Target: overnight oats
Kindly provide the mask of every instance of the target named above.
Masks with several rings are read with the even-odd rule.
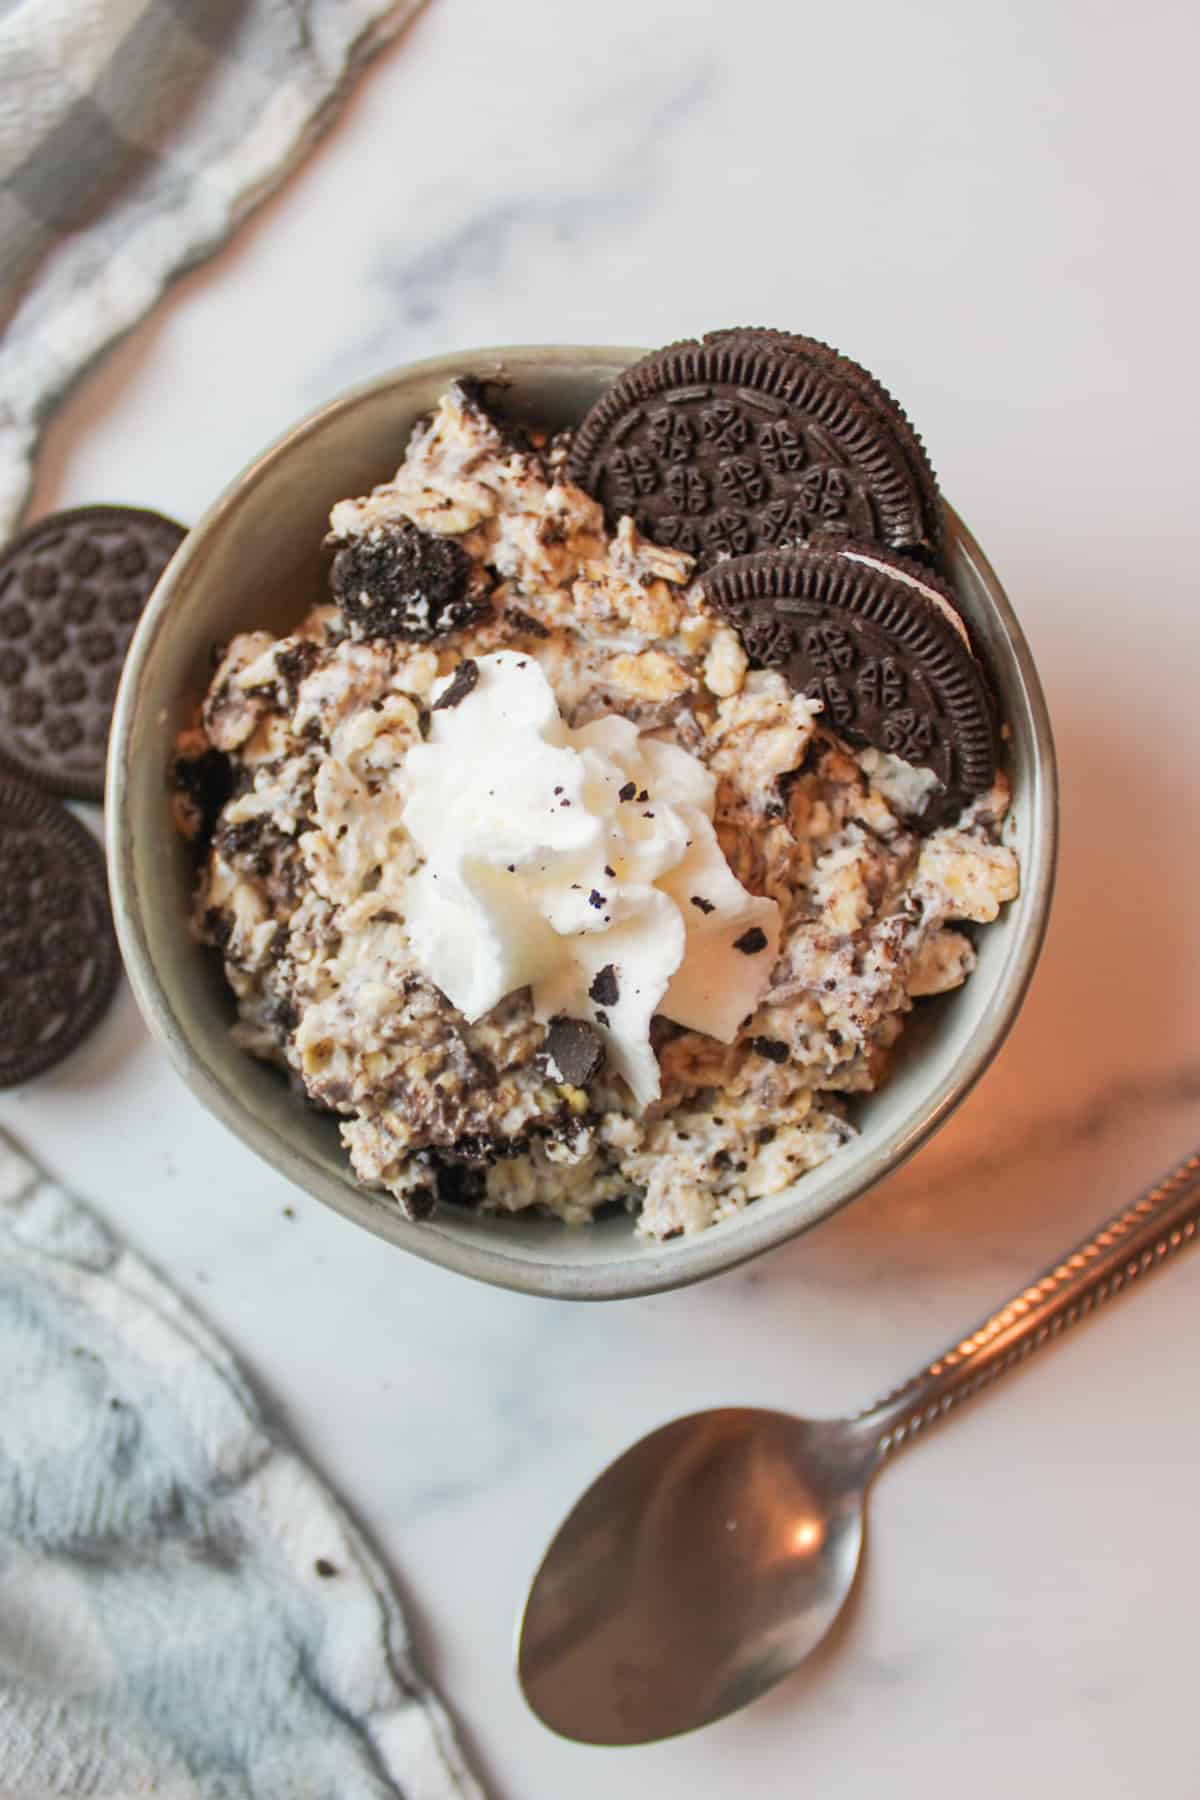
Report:
[[[976,963],[968,926],[986,926],[1018,891],[1018,864],[999,836],[1009,797],[983,678],[936,569],[936,544],[898,545],[879,481],[839,486],[794,421],[766,409],[720,451],[686,409],[649,406],[646,461],[627,433],[587,492],[578,482],[586,433],[531,436],[502,424],[465,382],[417,426],[395,479],[331,510],[329,589],[284,638],[250,627],[221,648],[198,716],[177,742],[174,810],[196,856],[194,931],[221,955],[244,1051],[280,1066],[310,1104],[334,1116],[356,1178],[422,1219],[439,1203],[584,1221],[623,1208],[651,1239],[694,1232],[796,1182],[853,1135],[846,1100],[878,1087],[914,1002],[961,985]],[[713,483],[738,462],[744,489],[765,466],[759,513],[721,506]],[[791,457],[793,525],[771,537],[765,510],[782,497],[768,465]],[[931,637],[896,644],[895,596]],[[753,354],[784,361],[803,342],[761,333]]]

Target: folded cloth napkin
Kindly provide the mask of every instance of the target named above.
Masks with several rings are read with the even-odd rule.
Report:
[[[365,57],[405,24],[421,0],[0,0],[0,356],[0,541],[13,529],[27,497],[38,433],[54,404],[86,366],[152,307],[170,278],[218,248],[234,226],[286,173],[329,119]]]
[[[152,1794],[159,1800],[482,1800],[442,1709],[414,1668],[401,1611],[379,1564],[330,1494],[268,1427],[232,1357],[184,1303],[95,1216],[0,1131],[0,1792],[8,1800]]]

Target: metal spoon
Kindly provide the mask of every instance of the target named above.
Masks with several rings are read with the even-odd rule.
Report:
[[[815,1421],[753,1408],[724,1408],[684,1417],[648,1435],[610,1465],[566,1517],[532,1582],[519,1632],[518,1675],[532,1709],[555,1731],[584,1743],[626,1745],[651,1742],[713,1722],[755,1699],[802,1663],[828,1632],[852,1589],[861,1549],[866,1489],[881,1464],[902,1444],[1194,1239],[1200,1219],[1199,1152],[904,1385],[853,1418]]]

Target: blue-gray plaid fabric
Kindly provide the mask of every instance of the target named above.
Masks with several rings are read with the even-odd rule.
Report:
[[[0,1793],[10,1800],[153,1794],[160,1800],[482,1800],[441,1708],[413,1667],[404,1622],[388,1580],[355,1528],[309,1470],[268,1428],[232,1357],[176,1294],[0,1131]]]
[[[364,59],[413,14],[420,0],[0,0],[0,540],[13,529],[27,497],[38,433],[51,408],[81,371],[152,306],[171,277],[213,252],[243,215],[278,182],[319,131]]]

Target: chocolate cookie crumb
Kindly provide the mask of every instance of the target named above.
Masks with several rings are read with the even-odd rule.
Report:
[[[420,1187],[407,1192],[404,1201],[405,1209],[409,1218],[416,1222],[424,1221],[433,1214],[437,1203],[437,1195],[432,1188]]]
[[[233,794],[234,778],[232,763],[226,754],[210,746],[198,758],[177,757],[173,769],[174,786],[188,803],[189,839],[198,855],[206,853],[221,811]]]
[[[619,1000],[619,987],[614,964],[609,964],[600,969],[588,990],[590,996],[598,1005],[606,1007],[616,1005]]]
[[[294,708],[297,702],[299,686],[320,659],[320,651],[317,644],[309,640],[297,640],[285,649],[277,649],[275,656],[276,666],[285,686],[288,703]]]
[[[475,689],[479,679],[479,670],[477,662],[472,658],[465,658],[455,670],[450,684],[430,709],[434,711],[456,707]]]
[[[759,953],[767,946],[768,940],[766,934],[761,928],[756,926],[749,929],[734,941],[733,948],[746,955],[754,955]]]
[[[551,635],[550,629],[540,621],[522,609],[510,605],[505,608],[503,617],[508,624],[520,633],[542,639],[548,639]]]
[[[331,588],[356,638],[428,641],[468,625],[484,610],[466,595],[472,564],[469,555],[456,541],[425,532],[408,522],[377,527],[343,545],[337,552],[330,573]]]
[[[695,907],[703,914],[707,915],[712,913],[715,909],[715,903],[702,896],[696,895],[691,896],[690,903]]]
[[[596,1029],[588,1022],[567,1016],[560,1016],[551,1021],[546,1038],[546,1049],[563,1081],[574,1087],[583,1088],[597,1075],[605,1057],[604,1043]]]
[[[776,1064],[782,1065],[789,1059],[789,1048],[783,1041],[764,1037],[756,1037],[751,1040],[751,1048],[759,1055]]]
[[[634,800],[637,792],[636,783],[629,781],[619,791],[619,800],[622,802],[628,802]]]
[[[339,1571],[336,1565],[324,1557],[318,1557],[313,1564],[317,1575],[325,1579],[336,1577]]]
[[[437,1196],[439,1201],[464,1207],[478,1207],[486,1195],[486,1175],[484,1167],[477,1164],[467,1164],[439,1159],[437,1173]]]

